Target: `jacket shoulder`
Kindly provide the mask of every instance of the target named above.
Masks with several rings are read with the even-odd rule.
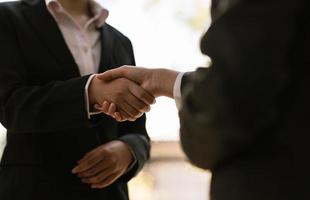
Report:
[[[112,26],[108,24],[106,24],[107,28],[111,34],[114,34],[112,35],[123,42],[125,42],[131,44],[131,42],[129,38],[118,30]]]

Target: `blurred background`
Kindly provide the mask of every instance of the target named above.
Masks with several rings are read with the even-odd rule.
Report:
[[[119,0],[97,0],[110,12],[108,23],[115,27],[129,37],[133,43],[137,65],[150,68],[157,67],[163,67],[173,69],[180,71],[191,71],[201,66],[207,66],[209,62],[208,58],[200,53],[199,46],[200,38],[210,25],[210,0],[133,0],[129,1]],[[130,182],[130,192],[131,200],[208,200],[208,191],[211,174],[194,167],[188,163],[179,145],[179,125],[178,112],[173,100],[166,98],[159,98],[156,105],[152,106],[152,111],[147,114],[147,129],[149,134],[152,139],[152,146],[151,159],[140,174]],[[5,129],[0,125],[0,159],[5,145]]]

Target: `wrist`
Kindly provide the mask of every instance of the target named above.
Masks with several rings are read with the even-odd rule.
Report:
[[[90,106],[92,106],[97,103],[96,94],[96,90],[98,83],[99,80],[98,79],[95,75],[94,77],[91,81],[90,86],[89,84],[88,94],[89,102]]]
[[[164,96],[168,97],[173,98],[173,93],[175,81],[179,73],[179,72],[173,70],[163,69],[158,69],[157,73],[157,80],[155,80],[155,83],[157,87],[156,89],[158,94],[160,94],[157,96]]]

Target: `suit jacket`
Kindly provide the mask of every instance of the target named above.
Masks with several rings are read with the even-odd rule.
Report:
[[[44,0],[25,0],[0,4],[0,121],[7,129],[7,143],[1,163],[0,176],[0,200],[39,199],[100,199],[123,200],[128,198],[126,183],[140,170],[148,158],[150,145],[145,126],[145,116],[134,122],[119,123],[104,114],[94,116],[90,121],[87,116],[84,92],[84,88],[89,76],[81,77],[76,64],[53,17],[48,13]],[[137,160],[136,165],[112,185],[102,190],[92,190],[86,185],[81,183],[79,179],[71,174],[71,170],[83,155],[98,146],[112,140],[120,140],[130,145]],[[135,65],[132,47],[128,38],[106,23],[101,29],[102,41],[102,54],[100,66],[100,73],[113,67],[126,64]]]
[[[193,164],[212,171],[211,200],[277,200],[310,199],[306,186],[309,179],[309,170],[306,166],[309,149],[305,143],[310,132],[309,123],[310,106],[309,51],[310,42],[309,9],[309,2],[301,0],[290,0],[286,1],[276,0],[241,0],[237,1],[219,0],[212,10],[213,22],[210,28],[203,38],[201,44],[202,52],[210,56],[213,64],[208,68],[200,68],[197,72],[186,74],[182,82],[183,107],[180,112],[181,124],[181,141],[184,150]]]

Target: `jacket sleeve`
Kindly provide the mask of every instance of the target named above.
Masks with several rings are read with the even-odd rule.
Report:
[[[0,122],[10,131],[26,133],[29,132],[45,132],[75,128],[80,128],[89,126],[85,105],[84,88],[89,76],[63,81],[56,81],[50,82],[44,85],[37,85],[29,84],[28,77],[29,72],[25,65],[22,54],[19,50],[19,45],[15,36],[14,28],[6,19],[0,7]],[[60,117],[60,115],[66,115],[66,117]]]
[[[244,0],[235,5],[214,22],[205,36],[201,44],[202,51],[210,56],[212,61],[212,66],[208,68],[202,68],[185,76],[182,85],[183,108],[180,112],[181,128],[181,142],[185,152],[194,165],[207,169],[213,169],[245,152],[259,140],[264,138],[274,127],[281,115],[279,99],[284,100],[287,88],[291,81],[290,66],[290,51],[293,47],[296,25],[295,21],[298,15],[300,1],[263,0]],[[266,137],[272,139],[270,135]]]

